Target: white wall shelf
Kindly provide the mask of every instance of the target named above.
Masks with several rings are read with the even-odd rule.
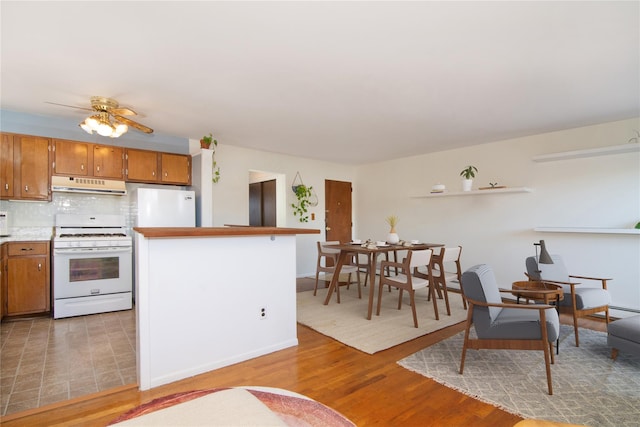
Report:
[[[524,187],[511,187],[507,188],[501,188],[482,190],[477,190],[454,192],[433,193],[425,195],[417,196],[412,196],[412,198],[432,198],[447,197],[462,196],[485,195],[497,194],[514,193],[526,193],[534,191],[530,188]]]
[[[446,197],[469,196],[488,196],[489,194],[493,194],[500,193],[498,194],[513,193],[530,193],[533,191],[531,188],[523,187],[509,187],[507,188],[500,188],[485,190],[457,191],[446,191],[443,193],[436,193],[426,194],[422,196],[411,196],[412,199],[423,199],[429,197]]]
[[[535,156],[533,158],[533,162],[545,162],[581,158],[601,156],[613,154],[640,152],[640,143],[626,143],[626,144],[589,149],[561,152]]]
[[[640,229],[632,229],[610,228],[584,227],[536,227],[533,231],[541,232],[564,233],[581,233],[604,234],[619,234],[640,235]]]

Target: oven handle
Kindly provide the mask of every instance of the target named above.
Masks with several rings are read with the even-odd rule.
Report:
[[[105,247],[83,248],[54,248],[54,254],[81,254],[86,253],[86,254],[111,253],[132,253],[132,247]]]

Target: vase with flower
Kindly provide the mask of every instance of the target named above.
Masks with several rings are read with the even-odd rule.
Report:
[[[399,237],[396,231],[396,226],[398,221],[398,217],[396,215],[392,215],[388,217],[387,216],[386,221],[390,227],[390,229],[389,233],[387,237],[387,242],[391,244],[395,244],[399,242]]]

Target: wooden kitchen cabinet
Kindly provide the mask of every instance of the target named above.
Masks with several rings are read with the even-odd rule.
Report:
[[[188,155],[173,154],[165,153],[160,153],[160,161],[162,173],[160,178],[163,183],[171,184],[190,185],[191,183],[191,157]]]
[[[54,155],[52,171],[53,175],[74,176],[88,176],[90,169],[90,154],[92,154],[90,147],[92,144],[88,143],[53,139],[53,151]]]
[[[126,149],[125,158],[126,165],[125,170],[127,181],[140,182],[158,182],[158,153],[153,151],[130,149]]]
[[[124,152],[123,148],[119,147],[95,144],[93,147],[93,176],[110,179],[118,179],[120,180],[124,178]]]
[[[5,243],[0,245],[0,320],[5,317],[6,309],[6,299],[7,287],[6,274],[7,246],[9,246]]]
[[[187,155],[166,153],[144,150],[130,149],[126,149],[125,159],[126,163],[126,181],[179,185],[190,185],[191,181],[191,156]]]
[[[24,135],[13,135],[14,165],[14,193],[12,198],[20,200],[42,200],[51,201],[50,180],[51,173],[50,164],[51,139],[43,137]]]
[[[82,142],[54,139],[53,144],[54,157],[52,175],[70,176],[97,177],[111,179],[123,179],[123,166],[124,162],[123,149],[119,147]]]
[[[0,150],[0,199],[9,199],[14,197],[14,165],[13,134],[1,133]]]
[[[50,311],[50,241],[35,241],[33,242],[12,242],[6,243],[6,253],[4,267],[6,292],[4,316],[14,316],[28,314],[45,313]]]

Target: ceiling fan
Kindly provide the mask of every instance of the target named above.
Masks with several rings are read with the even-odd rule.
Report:
[[[110,98],[94,96],[90,99],[92,108],[74,106],[50,102],[46,102],[53,105],[73,108],[95,112],[78,125],[89,134],[97,133],[101,135],[116,138],[127,132],[129,126],[147,134],[153,133],[153,129],[143,125],[124,116],[134,116],[138,114],[131,109],[124,107],[120,107],[116,100]]]

